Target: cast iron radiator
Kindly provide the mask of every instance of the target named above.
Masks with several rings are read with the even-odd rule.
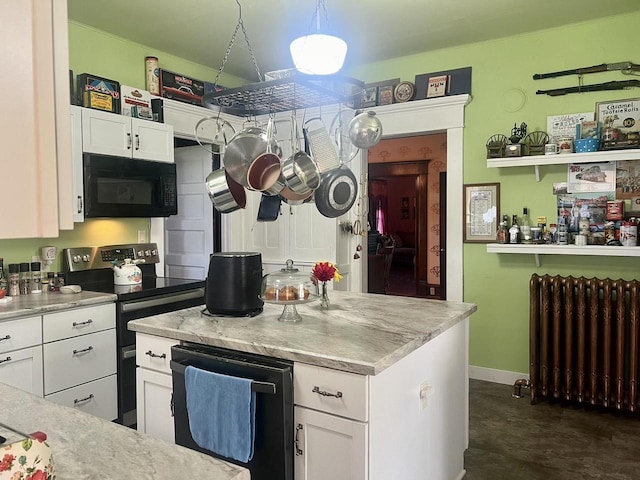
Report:
[[[530,387],[531,402],[535,404],[539,400],[554,400],[574,402],[612,408],[634,412],[640,406],[637,392],[640,363],[638,350],[640,343],[640,283],[636,280],[631,281],[591,278],[592,279],[533,274],[530,281]]]

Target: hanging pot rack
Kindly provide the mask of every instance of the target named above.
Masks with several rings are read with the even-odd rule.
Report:
[[[349,77],[337,75],[308,75],[297,72],[288,77],[267,81],[263,79],[242,19],[242,5],[236,0],[239,12],[238,21],[214,81],[214,91],[203,95],[202,105],[208,108],[239,116],[251,116],[276,113],[325,105],[348,103],[362,96],[365,82]],[[218,80],[226,64],[237,35],[241,29],[259,81],[239,87],[217,91]]]

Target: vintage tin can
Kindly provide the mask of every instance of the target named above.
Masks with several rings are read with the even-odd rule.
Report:
[[[614,221],[619,220],[623,220],[624,216],[624,202],[621,200],[615,200],[613,201],[608,201],[607,203],[606,220],[610,220]]]
[[[614,244],[616,241],[616,226],[614,221],[606,221],[604,225],[604,229],[605,239],[606,244]]]
[[[154,95],[160,96],[160,83],[159,74],[158,57],[149,56],[145,58],[146,78],[146,90],[150,92],[153,96]]]

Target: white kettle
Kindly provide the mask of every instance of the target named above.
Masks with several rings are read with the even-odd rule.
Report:
[[[137,285],[142,283],[142,270],[130,259],[125,259],[123,263],[114,262],[114,266],[112,267],[114,274],[114,285]]]

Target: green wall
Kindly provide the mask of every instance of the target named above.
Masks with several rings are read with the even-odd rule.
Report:
[[[550,221],[555,215],[555,198],[552,194],[552,183],[566,180],[566,167],[554,166],[541,169],[542,179],[537,184],[532,167],[490,169],[486,167],[485,141],[496,132],[508,135],[514,124],[527,123],[529,131],[546,129],[546,116],[551,115],[591,111],[597,101],[640,97],[640,90],[599,92],[553,97],[535,95],[535,90],[577,85],[578,79],[574,76],[538,81],[531,80],[533,74],[610,62],[633,61],[640,64],[635,39],[640,12],[545,31],[400,58],[361,67],[345,73],[370,82],[399,77],[410,81],[418,74],[468,66],[472,66],[472,100],[465,112],[464,183],[500,182],[501,188],[500,213],[521,214],[523,206],[528,206],[532,217],[545,214]],[[532,255],[487,254],[483,244],[464,244],[464,301],[478,303],[478,311],[471,320],[470,363],[477,366],[520,372],[528,372],[528,282],[532,273],[636,279],[640,258],[542,256],[542,266],[537,269]],[[70,43],[70,65],[75,73],[88,72],[108,77],[133,86],[144,86],[144,56],[157,55],[162,67],[211,82],[217,70],[190,62],[72,22],[69,27]],[[137,229],[149,229],[147,220],[122,220],[101,228],[98,221],[87,222],[72,232],[63,232],[59,239],[1,241],[0,250],[10,261],[35,254],[40,246],[50,243],[60,246],[106,244],[118,241],[137,241]],[[584,76],[586,84],[627,78],[616,71]],[[235,86],[243,83],[240,79],[223,74],[222,85]]]
[[[536,90],[578,85],[577,75],[537,81],[532,80],[533,74],[599,64],[626,61],[640,63],[635,40],[640,13],[618,16],[575,25],[391,60],[360,68],[353,74],[368,81],[399,77],[410,81],[417,74],[472,65],[472,100],[465,111],[464,157],[464,183],[500,182],[500,213],[521,214],[523,206],[527,206],[533,219],[539,215],[546,215],[550,223],[556,216],[552,183],[566,181],[566,166],[541,167],[541,181],[536,183],[533,167],[487,169],[485,141],[496,132],[508,135],[514,124],[527,123],[528,131],[546,130],[546,116],[551,115],[592,111],[598,101],[640,97],[640,90],[596,92],[553,97],[535,94]],[[543,256],[538,269],[532,255],[506,254],[488,254],[483,244],[464,244],[464,301],[478,303],[478,312],[472,318],[470,330],[470,365],[528,373],[528,282],[532,273],[636,279],[640,258]],[[616,71],[583,76],[585,84],[633,78]]]

